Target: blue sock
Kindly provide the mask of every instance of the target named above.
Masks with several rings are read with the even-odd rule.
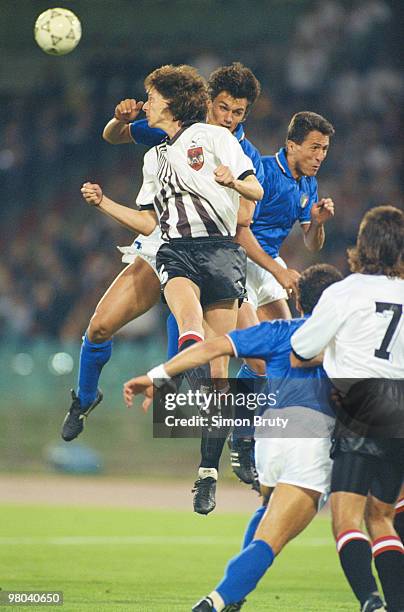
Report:
[[[242,547],[243,551],[252,541],[257,528],[267,508],[266,506],[260,506],[252,516],[248,524],[245,532]]]
[[[240,601],[249,593],[254,590],[258,582],[262,577],[273,562],[275,556],[271,547],[264,540],[254,540],[251,544],[229,562],[224,577],[220,583],[215,589],[222,598],[226,605]]]
[[[171,312],[167,319],[166,325],[168,342],[167,353],[167,358],[170,359],[177,355],[178,351],[178,346],[179,332],[177,323],[174,316]]]
[[[82,408],[88,407],[95,399],[97,391],[99,378],[103,367],[110,359],[112,351],[112,339],[98,344],[90,342],[85,334],[83,339],[80,356],[78,383],[78,389],[77,393]]]
[[[243,381],[240,385],[241,392],[248,394],[257,394],[265,392],[268,381],[267,376],[258,374],[245,363],[241,367],[236,376],[237,379]],[[254,427],[252,423],[250,426],[235,427],[233,431],[233,437],[253,437],[254,433]],[[243,419],[247,417],[253,419],[254,412],[246,409],[246,407],[242,405],[235,405],[235,418]]]

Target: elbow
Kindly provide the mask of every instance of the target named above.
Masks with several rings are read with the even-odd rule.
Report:
[[[292,368],[299,368],[304,367],[304,362],[303,362],[297,358],[293,352],[291,352],[290,355],[290,364]]]
[[[254,199],[258,202],[262,200],[264,196],[264,190],[260,184],[258,183],[257,193],[255,198]]]
[[[107,143],[112,144],[118,144],[117,141],[116,141],[104,130],[102,134],[102,137]]]

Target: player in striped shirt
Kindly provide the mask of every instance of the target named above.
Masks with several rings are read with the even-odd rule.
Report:
[[[262,197],[263,191],[254,174],[253,164],[227,129],[201,123],[207,112],[207,94],[204,82],[192,67],[165,66],[153,72],[145,81],[149,99],[144,106],[150,127],[161,127],[168,135],[168,140],[146,153],[143,168],[144,179],[137,201],[141,211],[135,211],[119,205],[103,195],[99,186],[87,182],[82,189],[83,195],[88,202],[98,206],[105,213],[135,230],[147,235],[153,231],[158,220],[165,242],[158,252],[157,265],[165,298],[178,323],[182,349],[204,338],[203,319],[214,335],[233,328],[237,317],[237,301],[245,295],[245,253],[233,240],[236,230],[240,196],[247,200],[256,201]],[[217,369],[217,375],[225,379],[228,365],[223,362]]]

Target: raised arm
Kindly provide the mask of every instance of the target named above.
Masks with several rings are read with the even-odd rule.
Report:
[[[130,131],[130,123],[135,120],[143,106],[143,102],[132,99],[125,99],[118,104],[115,108],[114,116],[106,125],[103,132],[103,137],[109,144],[118,144],[133,143]]]
[[[317,203],[313,204],[311,211],[311,219],[310,223],[303,224],[302,227],[304,234],[304,239],[305,245],[310,251],[314,252],[321,249],[325,240],[325,236],[324,223],[334,216],[334,204],[331,198],[323,198]]]
[[[138,233],[145,235],[151,234],[157,225],[157,217],[155,212],[150,210],[142,211],[138,211],[128,207],[121,205],[104,195],[99,185],[87,182],[83,184],[81,191],[83,196],[87,203],[93,206],[122,225]]]

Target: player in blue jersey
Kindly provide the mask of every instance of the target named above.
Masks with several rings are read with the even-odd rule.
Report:
[[[331,198],[318,199],[316,175],[327,154],[334,128],[325,118],[315,113],[306,111],[295,114],[289,124],[285,146],[274,156],[263,157],[265,196],[255,209],[253,225],[240,224],[235,239],[246,249],[248,256],[246,287],[249,301],[239,310],[238,325],[240,329],[256,324],[260,320],[291,317],[286,299],[295,286],[298,275],[294,270],[288,270],[279,255],[279,249],[296,221],[300,221],[306,246],[313,251],[320,250],[325,240],[324,223],[334,215],[334,205]],[[214,510],[214,497],[218,466],[222,450],[220,439],[216,437],[209,443],[210,453],[202,452],[202,459],[197,486],[203,485],[202,504],[206,512]],[[233,469],[243,482],[252,483],[254,476],[251,454],[253,443],[252,429],[241,436],[236,429],[231,438],[231,456]],[[249,359],[240,369],[239,376],[246,379],[246,386],[260,387],[265,383],[262,366],[258,361]],[[153,132],[140,121],[130,125],[130,135],[135,141],[150,145],[163,138],[163,132]],[[211,102],[211,112],[220,110],[224,93],[217,94],[210,78]],[[135,101],[125,100],[120,110],[131,117],[138,107]],[[199,503],[197,490],[193,505],[198,509]],[[242,139],[241,145],[249,142]],[[176,354],[174,349],[168,356]],[[241,130],[239,125],[234,134]]]
[[[279,428],[270,437],[265,421],[257,433],[256,462],[265,503],[252,517],[245,536],[242,552],[228,564],[224,578],[211,594],[193,607],[194,612],[204,612],[240,609],[246,595],[255,588],[260,579],[286,544],[303,530],[315,516],[321,495],[328,490],[331,471],[329,434],[333,427],[334,419],[326,394],[319,394],[325,384],[329,389],[323,368],[315,361],[305,370],[291,369],[290,364],[291,336],[305,321],[327,287],[343,278],[333,266],[321,264],[309,267],[298,280],[297,306],[303,317],[298,319],[263,322],[259,325],[245,330],[238,330],[195,346],[154,369],[149,374],[129,380],[124,387],[124,398],[127,405],[131,406],[134,394],[144,393],[146,397],[143,407],[147,408],[151,401],[153,378],[158,385],[192,365],[205,363],[221,355],[244,357],[254,356],[264,359],[274,385],[273,392],[282,384],[283,389],[276,402],[274,409],[264,409],[262,419],[287,418],[289,422],[282,437]],[[266,509],[266,502],[272,492],[271,503]]]

